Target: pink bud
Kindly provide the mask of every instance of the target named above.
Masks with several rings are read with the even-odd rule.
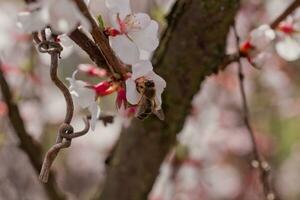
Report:
[[[292,23],[285,22],[281,22],[278,27],[278,29],[284,33],[289,34],[293,33],[294,31],[295,33],[295,29]]]
[[[116,101],[117,108],[118,108],[120,109],[123,104],[126,109],[126,103],[127,101],[126,96],[126,92],[124,88],[120,88],[118,91]]]
[[[245,55],[247,55],[248,54],[250,50],[254,48],[252,44],[251,45],[250,40],[247,40],[243,42],[240,46],[240,52]]]
[[[93,65],[89,64],[82,64],[78,66],[78,69],[83,72],[85,72],[88,76],[95,77],[103,77],[107,76],[107,71],[105,69],[101,69]]]
[[[118,84],[110,81],[105,81],[101,82],[96,85],[90,86],[90,88],[94,89],[94,92],[95,90],[97,96],[100,97],[108,95],[114,93],[112,92],[116,92],[118,90],[119,86]]]
[[[110,28],[106,28],[104,31],[104,33],[107,37],[108,36],[114,37],[121,34],[120,31],[119,31],[116,29],[109,27]]]

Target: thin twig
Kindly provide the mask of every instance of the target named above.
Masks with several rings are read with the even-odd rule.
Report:
[[[58,64],[58,60],[61,50],[62,52],[62,47],[58,43],[51,41],[47,41],[43,38],[43,42],[40,43],[38,47],[39,51],[43,53],[49,53],[51,56],[51,61],[50,74],[51,78],[54,83],[64,95],[66,103],[66,114],[64,122],[59,129],[58,134],[56,141],[56,144],[51,147],[46,154],[42,167],[40,174],[40,181],[47,182],[49,177],[49,173],[52,165],[60,150],[64,148],[68,148],[71,144],[72,139],[83,135],[87,133],[90,127],[89,123],[87,119],[85,119],[85,126],[84,130],[74,133],[74,129],[70,124],[72,120],[74,111],[74,106],[73,102],[72,97],[68,89],[61,80],[57,77]]]
[[[20,147],[28,157],[36,172],[38,173],[41,168],[42,163],[41,156],[42,151],[41,147],[29,134],[26,130],[24,122],[22,118],[18,107],[16,103],[14,102],[12,93],[8,83],[5,78],[2,69],[2,64],[0,60],[0,85],[3,97],[6,104],[8,108],[8,115],[10,122],[20,141]],[[51,178],[44,188],[50,199],[57,200],[61,200],[65,199],[65,198],[58,189],[55,182],[54,178]]]
[[[264,193],[267,200],[275,200],[275,196],[271,187],[271,185],[269,181],[270,173],[270,167],[268,163],[262,158],[259,152],[258,147],[256,141],[254,132],[250,122],[250,116],[247,99],[245,90],[244,79],[244,75],[242,66],[241,59],[236,60],[238,64],[238,71],[239,85],[242,101],[243,115],[243,119],[249,135],[251,140],[252,146],[253,161],[251,162],[252,166],[258,168],[260,173],[260,180],[262,184]],[[237,32],[236,28],[234,23],[233,28],[236,39],[236,43],[237,49],[239,49],[240,39]],[[238,54],[240,58],[242,57],[241,56],[239,52]]]

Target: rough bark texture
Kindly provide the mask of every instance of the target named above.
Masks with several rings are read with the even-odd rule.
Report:
[[[201,82],[209,75],[218,71],[218,66],[222,63],[225,54],[226,38],[231,24],[238,9],[238,0],[192,0],[186,8],[185,13],[178,19],[177,26],[175,27],[163,57],[156,67],[156,72],[162,76],[166,80],[168,84],[163,97],[163,106],[166,117],[165,121],[160,121],[153,117],[142,122],[135,120],[129,128],[122,133],[109,169],[107,179],[100,198],[102,200],[145,200],[159,172],[159,168],[167,153],[174,144],[176,140],[176,135],[182,128],[186,117],[190,110],[190,104],[193,97],[199,89]]]

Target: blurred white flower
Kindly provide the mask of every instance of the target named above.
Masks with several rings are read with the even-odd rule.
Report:
[[[299,20],[296,20],[292,17],[287,17],[289,18],[285,21],[279,24],[278,29],[278,34],[280,39],[276,44],[276,50],[279,56],[288,61],[292,61],[296,60],[300,58],[300,35],[299,33],[300,29],[300,25]]]
[[[151,80],[154,82],[156,91],[156,99],[155,97],[156,104],[156,108],[158,111],[161,107],[162,102],[161,95],[164,90],[166,86],[166,81],[154,72],[153,71],[153,67],[150,61],[142,60],[132,66],[132,76],[128,79],[126,81],[126,97],[128,102],[133,105],[137,105],[139,102],[142,96],[137,90],[136,86],[136,82],[140,80]]]
[[[67,78],[70,84],[69,90],[75,102],[79,104],[79,106],[83,108],[84,109],[88,109],[91,115],[91,129],[94,130],[95,128],[96,123],[100,114],[100,108],[97,103],[96,100],[96,95],[94,91],[86,87],[88,85],[84,82],[79,80],[76,80],[75,76],[78,71],[77,70],[73,73],[72,78]]]
[[[143,13],[139,13],[133,14],[130,8],[129,0],[106,0],[106,7],[110,10],[111,14],[112,24],[113,28],[106,29],[109,36],[110,43],[112,48],[123,62],[127,64],[133,64],[137,62],[140,58],[140,51],[143,50],[149,52],[154,51],[157,47],[159,43],[158,36],[158,23],[150,18],[147,14]]]
[[[271,43],[275,38],[276,36],[275,32],[271,29],[269,25],[261,25],[261,26],[257,28],[250,32],[249,39],[245,41],[245,42],[241,44],[240,49],[241,53],[247,56],[249,62],[258,67],[262,67],[267,59],[268,59],[270,55],[269,54],[266,50]]]
[[[61,33],[68,33],[74,30],[80,24],[89,31],[91,25],[88,21],[82,14],[79,10],[74,2],[70,0],[52,0],[50,1],[42,1],[40,5],[36,4],[30,6],[29,9],[32,11],[27,11],[19,13],[17,26],[23,30],[23,31],[28,33],[41,30],[47,26],[50,25],[52,29],[56,32]]]

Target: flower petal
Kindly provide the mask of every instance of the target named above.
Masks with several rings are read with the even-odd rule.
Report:
[[[136,43],[140,50],[141,49],[147,51],[153,51],[157,48],[159,43],[158,34],[158,24],[156,21],[152,20],[151,19],[151,23],[144,29],[140,31],[132,32],[129,33],[130,38]]]
[[[49,1],[47,5],[49,10],[51,27],[56,31],[60,33],[68,33],[74,30],[78,25],[81,21],[80,20],[82,15],[81,13],[73,1],[67,0],[51,0],[53,1]]]
[[[69,89],[75,102],[81,107],[83,108],[87,108],[89,106],[94,102],[95,102],[95,95],[94,91],[86,87],[87,84],[85,82],[78,80],[75,79],[75,76],[77,72],[77,70],[73,73],[72,78],[68,78],[66,79],[70,82],[70,86]]]
[[[162,100],[161,96],[166,86],[166,81],[161,77],[154,72],[153,71],[148,74],[147,74],[146,78],[150,80],[153,80],[155,84],[156,94],[156,100],[157,108],[155,108],[159,110],[161,108]]]
[[[126,80],[126,96],[127,100],[130,104],[135,105],[139,103],[141,96],[137,91],[136,89],[136,85],[135,81],[131,78],[130,78]]]
[[[110,44],[112,48],[115,52],[117,56],[121,59],[121,61],[127,64],[133,64],[137,62],[139,58],[139,52],[137,46],[124,35],[118,35],[120,36],[111,37],[109,38]]]
[[[254,30],[250,33],[250,43],[258,49],[260,50],[264,50],[271,42],[271,41],[275,39],[276,36],[274,31],[271,29],[269,25],[261,25],[261,26]]]
[[[98,122],[98,117],[100,116],[100,112],[101,112],[100,108],[96,102],[95,102],[89,106],[88,109],[91,115],[90,123],[91,129],[92,130],[94,131],[96,126],[97,120]]]
[[[138,31],[142,30],[146,28],[150,25],[151,21],[151,19],[149,15],[144,13],[138,13],[136,14],[132,14],[128,15],[125,17],[124,22],[125,23],[127,32]]]
[[[281,41],[279,41],[276,45],[276,50],[279,55],[280,56],[284,59],[288,61],[293,61],[299,59],[300,55],[300,44],[292,38],[291,37],[287,37]]]
[[[18,19],[17,26],[23,31],[27,33],[29,33],[41,30],[47,25],[47,11],[46,13],[45,9],[42,9],[40,10],[39,10],[31,12],[22,12],[18,14]]]
[[[153,71],[153,67],[151,62],[147,60],[142,60],[137,63],[133,65],[132,66],[132,76],[131,76],[133,80],[135,80],[139,78],[144,76],[152,71]]]
[[[105,3],[107,8],[114,14],[115,14],[119,13],[121,18],[121,19],[126,18],[124,17],[130,13],[131,13],[130,4],[129,0],[106,0]]]

